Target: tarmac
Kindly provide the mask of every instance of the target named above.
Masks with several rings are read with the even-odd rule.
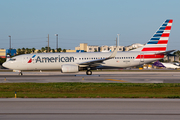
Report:
[[[36,120],[50,120],[48,119],[76,120],[82,119],[89,120],[108,120],[110,119],[117,120],[121,119],[126,120],[152,120],[156,119],[161,120],[180,120],[180,109],[179,105],[180,103],[180,99],[136,99],[100,98],[44,98],[30,98],[0,98],[0,119],[5,120],[13,119],[22,120],[26,119],[27,120],[35,119]],[[149,72],[140,71],[136,72],[93,72],[93,75],[85,75],[85,72],[74,73],[66,74],[59,72],[24,72],[22,77],[17,74],[19,73],[9,72],[0,72],[0,83],[7,83],[30,82],[40,83],[59,82],[83,82],[106,83],[180,83],[180,72]]]
[[[19,76],[18,73],[12,72],[0,72],[0,83],[10,83],[29,82],[41,83],[58,82],[84,82],[103,83],[180,83],[180,72],[156,72],[158,71],[152,72],[146,72],[142,71],[136,72],[93,72],[93,75],[86,75],[85,72],[73,73],[67,73],[67,74],[59,72],[55,71],[57,72],[23,72],[23,76]]]
[[[180,99],[114,99],[104,98],[106,99],[98,98],[73,98],[67,99],[69,98],[45,99],[35,99],[11,98],[9,99],[5,98],[0,100],[0,119],[5,120],[13,119],[22,120],[26,119],[27,120],[31,119],[44,120],[54,119],[63,120],[77,120],[81,119],[88,120],[111,120],[109,119],[118,120],[155,120],[153,119],[160,120],[179,120],[180,116],[180,109],[179,105],[180,103]]]

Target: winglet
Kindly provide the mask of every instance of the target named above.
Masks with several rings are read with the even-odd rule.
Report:
[[[113,52],[109,58],[114,58],[116,55],[119,47],[116,47],[116,50],[114,51]]]

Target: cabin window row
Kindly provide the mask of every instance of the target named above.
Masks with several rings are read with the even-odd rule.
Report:
[[[95,58],[79,58],[79,60],[90,60],[101,59],[105,59],[105,57],[100,57],[102,58],[93,57]],[[134,59],[134,57],[114,57],[116,58],[112,58],[115,59]],[[77,58],[74,59],[77,60]]]
[[[116,58],[112,58],[115,59],[134,59],[134,57],[114,57]]]

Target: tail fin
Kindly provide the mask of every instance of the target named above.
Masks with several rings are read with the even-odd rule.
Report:
[[[153,65],[154,66],[161,67],[165,67],[160,61],[156,61]]]
[[[146,45],[142,47],[137,49],[132,50],[132,51],[136,51],[151,52],[162,52],[166,51],[168,41],[169,37],[172,24],[173,20],[171,19],[167,19],[156,32],[151,38],[148,42],[149,43],[144,44]]]

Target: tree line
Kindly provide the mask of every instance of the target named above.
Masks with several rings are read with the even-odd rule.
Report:
[[[36,49],[34,48],[25,48],[23,47],[22,49],[18,48],[16,52],[17,54],[15,56],[17,55],[26,54],[35,53]],[[49,46],[49,51],[53,53],[58,52],[66,52],[66,49],[64,49],[58,48],[57,51],[55,49],[51,49]],[[42,47],[41,49],[36,52],[38,53],[42,53],[46,52],[47,54],[48,50],[48,47]],[[0,64],[1,66],[3,62],[4,63],[6,60],[6,58],[0,58]],[[14,57],[14,56],[10,56],[13,57]]]
[[[18,48],[17,51],[17,55],[26,54],[35,53],[36,49],[34,48],[21,48],[23,49]],[[49,52],[55,53],[56,52],[66,52],[66,49],[64,49],[58,48],[57,50],[53,49],[52,50],[49,46]],[[42,53],[46,52],[47,54],[48,50],[48,47],[42,47],[41,49],[36,52],[38,53]]]

